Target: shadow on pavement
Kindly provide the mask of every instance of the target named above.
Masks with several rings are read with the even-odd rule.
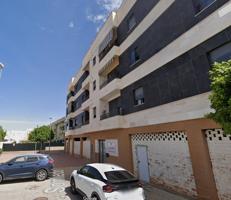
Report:
[[[74,195],[71,193],[71,191],[70,187],[66,187],[65,190],[66,195],[72,200],[83,200],[83,197],[82,199],[81,195],[78,194]]]
[[[6,180],[1,183],[1,185],[11,184],[20,183],[31,182],[35,182],[37,181],[31,178],[27,178],[29,179],[22,179],[10,180]]]

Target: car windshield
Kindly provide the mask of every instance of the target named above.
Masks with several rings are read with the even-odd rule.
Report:
[[[118,170],[120,171],[111,171],[105,172],[105,176],[107,177],[108,181],[109,181],[113,183],[124,182],[128,182],[137,180],[135,176],[134,176],[130,173],[128,171],[122,170]]]

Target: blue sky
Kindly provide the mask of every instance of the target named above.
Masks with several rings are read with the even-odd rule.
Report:
[[[81,64],[82,58],[87,51],[97,32],[109,13],[120,5],[123,0],[21,0],[0,0],[0,60],[5,66],[0,83],[0,124],[9,131],[23,131],[34,127],[41,124],[49,122],[49,117],[56,119],[65,115],[65,103],[67,86],[71,78],[76,72]]]

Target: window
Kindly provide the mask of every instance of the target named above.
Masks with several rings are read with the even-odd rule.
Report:
[[[137,47],[135,48],[131,51],[130,58],[130,65],[131,65],[135,64],[139,59],[140,61],[140,57],[138,53],[138,48]]]
[[[93,110],[93,118],[96,118],[96,107],[94,107]]]
[[[19,157],[15,159],[12,161],[15,163],[20,163],[25,162],[25,157]]]
[[[113,171],[105,172],[105,175],[109,181],[113,183],[122,182],[127,182],[137,180],[134,176],[127,171],[123,170],[119,171]]]
[[[38,161],[38,157],[34,156],[30,156],[29,158],[28,156],[26,162],[34,162]]]
[[[134,104],[136,105],[140,105],[144,104],[144,96],[143,87],[141,87],[134,90]]]
[[[93,83],[93,90],[96,90],[96,80],[94,80]]]
[[[86,176],[87,176],[87,175],[89,168],[90,167],[86,166],[84,167],[79,170],[79,174]]]
[[[79,125],[78,120],[78,119],[73,120],[75,121],[75,125],[73,126],[78,127],[79,126],[78,123]]]
[[[195,9],[196,13],[200,12],[201,11],[210,5],[217,0],[193,0],[194,2]]]
[[[228,43],[222,46],[217,48],[209,53],[209,59],[211,64],[213,64],[215,62],[219,62],[226,61],[231,59],[231,42]]]
[[[103,180],[102,176],[97,169],[93,168],[94,167],[89,167],[87,174],[88,177],[99,180]]]
[[[93,66],[95,66],[96,62],[96,55],[93,59]]]
[[[135,26],[136,24],[136,19],[133,13],[128,20],[128,31],[132,30]]]
[[[39,160],[45,160],[46,158],[42,156],[39,156]]]

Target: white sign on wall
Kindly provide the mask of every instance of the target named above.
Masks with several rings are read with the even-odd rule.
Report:
[[[119,156],[118,147],[118,140],[116,139],[112,139],[110,140],[106,140],[105,143],[105,149],[106,153],[110,154],[109,155],[118,157]]]

